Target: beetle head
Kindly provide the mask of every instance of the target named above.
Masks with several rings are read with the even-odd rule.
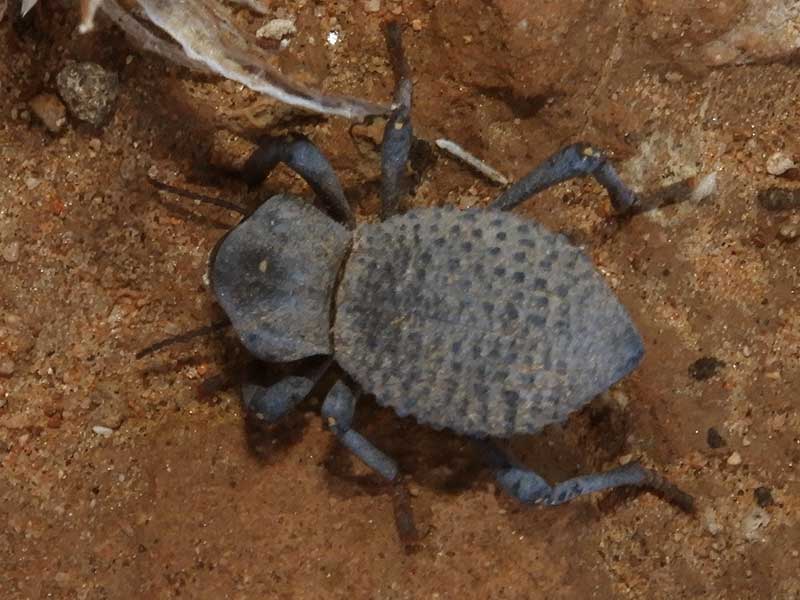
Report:
[[[285,362],[311,356],[331,353],[330,320],[332,297],[338,271],[351,239],[350,233],[343,227],[307,203],[285,195],[279,195],[271,198],[224,237],[212,257],[211,280],[214,293],[244,345],[256,357],[263,361]]]

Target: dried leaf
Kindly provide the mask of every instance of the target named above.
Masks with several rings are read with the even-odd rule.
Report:
[[[260,14],[266,14],[267,12],[266,6],[264,5],[265,3],[259,0],[231,0],[234,2],[246,6],[250,8],[254,11]]]
[[[176,64],[201,72],[209,73],[210,71],[203,63],[189,59],[179,47],[156,36],[137,20],[127,12],[114,0],[103,0],[102,9],[142,50],[155,53],[166,58]]]
[[[256,42],[230,22],[229,16],[215,0],[138,0],[147,17],[177,41],[189,59],[205,64],[211,70],[225,77],[239,82],[253,90],[270,96],[282,102],[317,112],[338,115],[353,119],[361,119],[367,116],[387,113],[387,107],[350,97],[329,96],[302,86],[290,80],[269,64],[267,55]]]

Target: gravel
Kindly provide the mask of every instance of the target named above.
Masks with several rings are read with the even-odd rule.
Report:
[[[57,82],[59,93],[67,105],[71,113],[78,119],[99,127],[105,123],[113,111],[116,98],[118,93],[119,83],[117,74],[106,70],[98,64],[89,62],[67,64],[57,75]]]
[[[30,101],[29,105],[32,112],[37,118],[51,133],[60,133],[66,124],[66,108],[59,98],[52,94],[41,94],[36,96]]]

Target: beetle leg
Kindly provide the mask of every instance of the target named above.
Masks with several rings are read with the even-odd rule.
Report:
[[[394,481],[398,474],[398,468],[396,463],[360,434],[351,428],[352,421],[356,403],[356,399],[353,394],[343,382],[337,382],[331,390],[322,405],[322,417],[329,428],[336,435],[340,442],[367,465],[387,480]]]
[[[566,180],[581,176],[593,176],[609,193],[613,207],[620,214],[635,210],[639,201],[636,195],[621,179],[602,151],[587,144],[575,144],[560,150],[534,169],[527,175],[515,183],[489,205],[489,209],[498,210],[510,210],[537,193]]]
[[[413,131],[411,119],[412,85],[410,78],[410,71],[403,51],[400,28],[397,23],[389,23],[385,32],[396,78],[392,110],[385,126],[381,150],[381,184],[380,188],[381,206],[381,217],[385,219],[398,212],[401,196],[405,189],[406,166],[413,140]]]
[[[270,423],[274,423],[297,406],[309,395],[315,384],[313,380],[306,377],[294,376],[288,376],[268,386],[251,381],[246,381],[242,387],[242,400],[246,408],[254,414],[257,419]]]
[[[243,169],[243,177],[249,185],[256,185],[263,181],[277,164],[282,162],[303,178],[320,198],[326,203],[334,218],[353,228],[355,224],[353,212],[344,195],[342,187],[331,164],[319,149],[307,137],[297,134],[277,137],[265,136],[258,140],[259,146],[248,159]]]
[[[524,503],[533,504],[559,505],[581,495],[624,486],[631,486],[648,488],[660,494],[686,512],[693,511],[694,503],[693,498],[655,473],[643,467],[636,461],[606,472],[578,476],[552,486],[536,473],[523,467],[511,459],[493,443],[486,441],[479,441],[482,448],[500,486],[508,493]]]

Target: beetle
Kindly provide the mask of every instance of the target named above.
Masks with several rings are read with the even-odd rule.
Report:
[[[631,318],[589,259],[563,236],[508,211],[540,191],[574,176],[592,176],[606,189],[617,213],[634,214],[643,204],[623,182],[603,152],[585,143],[563,148],[510,187],[486,209],[422,208],[399,212],[401,189],[413,136],[411,117],[412,91],[409,70],[400,48],[398,27],[388,29],[397,77],[393,108],[385,128],[381,153],[381,222],[357,224],[331,165],[309,139],[298,136],[264,138],[244,169],[251,184],[262,180],[281,161],[301,175],[327,204],[329,215],[301,200],[282,193],[270,198],[223,237],[212,254],[210,276],[213,292],[245,349],[262,363],[286,363],[323,355],[336,362],[344,375],[331,386],[320,408],[325,423],[344,446],[389,482],[399,479],[398,465],[351,426],[359,395],[373,394],[379,404],[437,429],[448,428],[479,443],[500,487],[523,503],[560,504],[581,495],[621,486],[650,487],[683,509],[692,510],[693,498],[635,461],[603,473],[585,474],[554,485],[506,455],[492,439],[539,432],[548,425],[562,421],[632,371],[643,357],[643,342]],[[243,383],[243,403],[258,419],[275,424],[311,393],[316,378],[292,375],[267,386],[254,379]]]

